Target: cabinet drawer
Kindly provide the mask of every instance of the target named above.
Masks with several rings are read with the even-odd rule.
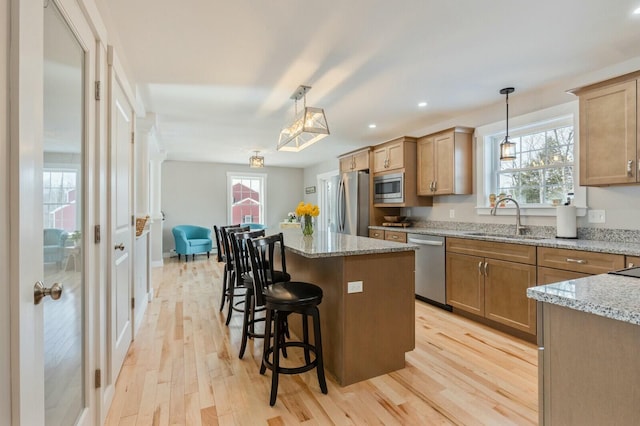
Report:
[[[506,243],[483,241],[458,238],[446,238],[446,251],[478,256],[489,258],[509,261],[534,265],[536,264],[536,247],[527,245]]]
[[[369,237],[372,238],[385,240],[384,232],[386,231],[380,230],[369,230]]]
[[[636,256],[626,256],[625,267],[640,267],[640,257]]]
[[[624,268],[625,264],[623,255],[611,254],[554,248],[538,247],[538,266],[547,267],[590,274],[599,274]]]
[[[400,242],[406,243],[407,241],[407,233],[403,232],[395,231],[384,231],[385,236],[384,239],[386,240]]]
[[[588,274],[578,272],[549,268],[538,266],[537,271],[537,285],[545,285],[568,280],[582,278],[590,275]]]

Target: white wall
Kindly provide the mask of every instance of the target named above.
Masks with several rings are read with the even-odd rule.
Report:
[[[339,169],[339,160],[336,158],[315,165],[304,169],[304,187],[317,186],[317,176],[321,174],[334,171]],[[318,194],[319,188],[316,188],[316,192],[312,194],[304,194],[303,201],[316,204],[318,203]]]
[[[303,198],[303,170],[295,168],[267,167],[260,169],[252,169],[248,166],[200,162],[166,161],[162,164],[162,188],[161,192],[162,208],[166,216],[163,233],[163,246],[162,250],[165,254],[175,247],[173,236],[170,230],[175,226],[181,224],[199,225],[211,228],[215,225],[227,225],[227,172],[267,173],[267,226],[275,230],[290,210],[291,212]]]
[[[8,77],[7,73],[8,63],[9,29],[9,1],[1,0],[0,5],[0,56],[0,202],[0,241],[0,424],[11,424],[10,354],[10,303],[8,261],[9,229],[9,215],[8,174],[9,170],[8,139],[9,135],[8,124]]]

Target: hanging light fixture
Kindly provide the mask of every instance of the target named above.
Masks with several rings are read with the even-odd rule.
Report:
[[[325,114],[323,108],[311,107],[306,107],[306,93],[312,88],[309,86],[300,85],[290,98],[295,100],[295,112],[294,121],[280,132],[277,148],[278,151],[287,151],[298,152],[327,136],[329,132],[328,126]],[[300,99],[303,99],[303,109],[298,114],[297,103]]]
[[[251,168],[260,168],[264,167],[264,158],[263,156],[259,156],[259,151],[254,151],[255,155],[251,156],[249,160],[249,164]]]
[[[500,145],[500,160],[505,161],[516,160],[516,144],[510,141],[509,136],[509,129],[508,125],[509,115],[509,107],[508,102],[509,94],[513,93],[516,90],[512,87],[500,89],[500,94],[506,95],[506,134],[504,139]]]

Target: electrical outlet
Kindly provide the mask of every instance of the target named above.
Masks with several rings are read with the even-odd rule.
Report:
[[[449,218],[455,218],[455,209],[450,209],[449,212]]]
[[[354,293],[363,292],[363,281],[355,281],[351,282],[348,282],[348,293]]]
[[[591,223],[605,223],[606,219],[605,210],[589,210],[588,213],[588,222]]]

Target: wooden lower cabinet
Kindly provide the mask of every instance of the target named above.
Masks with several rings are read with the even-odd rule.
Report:
[[[629,268],[630,267],[640,267],[640,257],[634,256],[626,256],[625,265],[625,267]]]
[[[484,259],[480,257],[454,253],[446,253],[446,284],[447,304],[463,310],[480,316],[484,316],[485,309],[484,298],[484,277],[481,272]]]
[[[379,230],[371,229],[369,231],[369,238],[381,239],[383,240],[385,239],[383,230]]]
[[[589,274],[571,271],[562,270],[538,266],[537,271],[537,285],[545,285],[568,280],[582,278],[590,275]]]
[[[488,259],[486,263],[485,278],[485,317],[519,330],[536,335],[536,301],[526,296],[526,288],[536,286],[536,266],[492,259]]]
[[[407,233],[399,231],[390,231],[370,229],[369,232],[369,238],[382,239],[386,240],[391,241],[406,243],[407,241]]]
[[[536,285],[535,247],[505,243],[487,242],[451,238],[447,240],[446,267],[447,303],[453,307],[491,320],[532,335],[536,335],[536,309],[535,300],[527,298],[526,289]],[[527,263],[514,262],[506,259],[515,258]],[[455,253],[459,250],[465,253]],[[469,253],[477,253],[477,256]]]

